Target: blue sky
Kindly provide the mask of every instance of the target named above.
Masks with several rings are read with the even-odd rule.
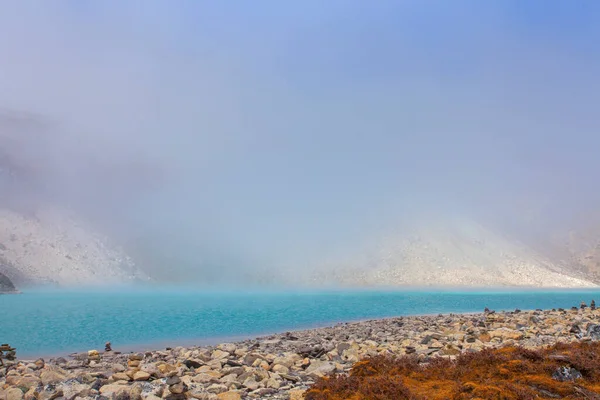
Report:
[[[600,3],[593,1],[339,1],[268,1],[182,1],[176,2],[122,1],[3,2],[0,11],[0,107],[37,113],[58,123],[61,134],[47,153],[50,186],[84,208],[120,217],[111,222],[124,232],[165,232],[190,248],[210,249],[218,259],[225,252],[239,254],[239,259],[289,263],[371,238],[415,215],[447,215],[462,214],[519,220],[525,209],[570,210],[596,202],[598,132]],[[130,182],[118,187],[87,161],[92,157],[108,164],[152,163],[160,188],[143,192]]]

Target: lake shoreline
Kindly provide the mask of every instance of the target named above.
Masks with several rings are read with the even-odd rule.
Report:
[[[253,293],[197,293],[163,291],[155,293],[119,292],[111,293],[27,292],[19,296],[0,296],[0,312],[3,316],[0,339],[16,347],[20,356],[25,358],[52,357],[94,349],[102,350],[106,341],[112,342],[114,351],[134,351],[180,345],[213,345],[223,341],[234,341],[293,330],[321,328],[341,322],[388,318],[399,316],[482,311],[486,306],[498,310],[550,308],[568,304],[577,304],[583,299],[600,298],[600,291],[511,292],[464,293],[442,292],[362,292]]]
[[[297,399],[319,377],[332,373],[347,373],[355,362],[365,357],[381,354],[398,355],[412,355],[424,362],[434,357],[454,358],[460,353],[512,345],[534,348],[557,343],[600,339],[600,311],[586,306],[564,309],[474,313],[407,316],[340,323],[331,326],[286,332],[215,345],[179,347],[128,354],[100,353],[94,350],[75,355],[70,360],[60,357],[38,362],[22,361],[13,366],[9,376],[0,379],[0,399],[3,391],[20,388],[22,399],[32,400],[37,392],[45,392],[51,383],[57,397],[66,397],[74,391],[81,397],[103,396],[113,399],[125,395],[132,399],[233,399]]]
[[[400,318],[423,317],[429,317],[443,315],[476,315],[480,312],[456,312],[454,313],[434,313],[404,314],[391,317],[350,319],[343,321],[333,321],[317,324],[310,326],[303,326],[269,332],[254,333],[226,336],[220,336],[201,338],[184,338],[164,339],[140,343],[126,344],[117,347],[112,345],[113,351],[123,354],[144,352],[167,348],[180,347],[190,348],[205,347],[214,347],[224,343],[239,343],[256,340],[259,341],[263,338],[283,335],[288,332],[293,332],[314,331],[346,324],[358,324],[376,321]],[[52,359],[61,357],[68,358],[76,357],[77,355],[82,353],[84,349],[77,351],[60,351],[48,353],[41,352],[34,355],[30,354],[19,358],[23,361],[32,361],[39,358],[48,359]]]

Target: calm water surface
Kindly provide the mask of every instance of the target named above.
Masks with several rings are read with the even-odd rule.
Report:
[[[61,354],[92,349],[102,349],[105,341],[112,341],[114,350],[124,350],[136,347],[205,343],[207,339],[217,340],[221,338],[244,337],[324,325],[344,321],[405,315],[437,313],[480,312],[486,306],[495,310],[567,308],[592,299],[600,300],[600,291],[573,291],[453,292],[383,291],[277,292],[177,291],[173,290],[153,291],[144,290],[115,292],[70,292],[38,291],[26,292],[20,295],[0,295],[0,342],[16,346],[20,357]]]

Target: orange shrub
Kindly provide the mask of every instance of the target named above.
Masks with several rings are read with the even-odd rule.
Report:
[[[425,363],[419,363],[414,356],[393,357],[389,356],[379,356],[365,359],[355,364],[348,376],[334,375],[317,380],[305,395],[306,400],[436,400],[488,399],[507,400],[552,399],[600,399],[600,342],[561,344],[533,351],[517,347],[508,347],[497,349],[487,349],[474,353],[464,353],[452,361],[436,357]],[[571,367],[581,372],[583,378],[561,382],[553,378],[553,374],[561,367]]]

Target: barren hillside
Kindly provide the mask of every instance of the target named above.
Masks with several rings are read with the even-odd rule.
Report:
[[[506,237],[469,220],[450,220],[436,225],[414,230],[412,234],[394,235],[382,238],[379,245],[344,262],[332,263],[322,267],[315,275],[314,282],[339,282],[347,285],[358,286],[481,286],[485,287],[506,286],[551,287],[559,288],[574,287],[596,287],[594,277],[570,265],[541,253],[512,238]]]
[[[72,286],[77,285],[96,285],[141,280],[146,279],[145,275],[139,271],[132,260],[119,248],[111,245],[109,239],[98,234],[74,217],[55,210],[44,210],[28,216],[6,209],[0,209],[0,272],[5,274],[18,285],[43,283]]]
[[[83,285],[123,282],[146,278],[120,248],[102,235],[82,217],[57,200],[68,198],[69,194],[61,194],[58,182],[66,182],[66,177],[59,176],[53,167],[57,165],[56,160],[68,158],[69,154],[61,151],[59,145],[53,146],[58,136],[43,119],[32,115],[2,111],[0,115],[0,273],[4,274],[18,286],[30,284]],[[95,176],[82,174],[84,178],[94,183]],[[89,187],[79,192],[90,191]]]

